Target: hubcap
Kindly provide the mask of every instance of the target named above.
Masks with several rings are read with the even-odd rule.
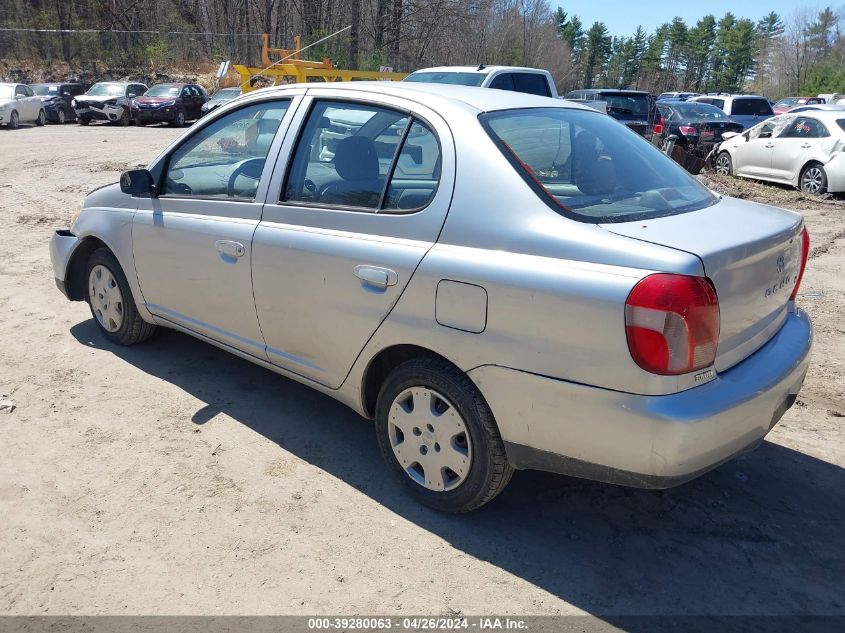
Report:
[[[119,330],[123,321],[123,307],[122,294],[115,278],[109,269],[102,265],[97,265],[91,271],[88,285],[89,299],[95,316],[102,327],[109,332],[115,332]]]
[[[718,157],[716,165],[716,170],[718,174],[723,175],[728,175],[730,171],[729,160],[727,156],[722,155]]]
[[[439,393],[424,387],[412,387],[402,392],[394,400],[389,411],[388,432],[392,449],[397,460],[410,478],[418,484],[430,490],[441,492],[451,490],[462,484],[468,475],[472,461],[472,450],[466,425],[455,407]]]
[[[804,175],[802,181],[802,188],[805,192],[813,194],[819,193],[821,191],[823,180],[822,171],[818,168],[814,167],[807,170]]]
[[[61,109],[59,109],[57,115],[58,113],[58,122],[62,125],[65,121],[66,117],[64,111]]]

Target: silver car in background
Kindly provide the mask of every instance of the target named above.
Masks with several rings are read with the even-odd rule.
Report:
[[[24,84],[6,83],[0,83],[0,125],[4,125],[9,129],[16,129],[21,122],[31,122],[42,127],[46,122],[46,114],[40,97],[36,95],[30,86]]]
[[[723,135],[724,140],[717,150],[715,165],[716,173],[770,181],[791,185],[808,194],[845,191],[845,109],[836,108],[796,113],[792,111],[767,120],[740,134],[727,133]]]
[[[258,90],[222,106],[173,143],[145,169],[126,172],[119,183],[91,192],[70,228],[54,233],[50,250],[57,285],[70,300],[86,300],[103,336],[118,345],[139,344],[159,325],[188,333],[332,396],[375,422],[377,440],[388,467],[418,500],[442,511],[463,512],[479,507],[503,490],[515,469],[539,469],[639,487],[662,488],[682,483],[757,445],[795,400],[806,374],[812,337],[811,321],[794,303],[810,245],[800,214],[716,196],[647,142],[608,116],[564,101],[513,92],[412,83],[355,83],[339,85],[298,85]]]

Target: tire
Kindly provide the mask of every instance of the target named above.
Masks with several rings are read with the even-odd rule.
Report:
[[[147,125],[147,121],[143,119],[138,118],[137,117],[135,121],[136,125],[142,127]]]
[[[12,111],[10,115],[9,121],[7,125],[8,129],[17,129],[19,125],[19,116],[16,111]]]
[[[39,112],[39,113],[38,117],[35,122],[37,126],[44,126],[46,122],[46,113],[43,108]]]
[[[826,173],[823,166],[819,163],[809,163],[802,171],[799,180],[799,188],[803,193],[811,195],[820,195],[826,193],[828,182]]]
[[[171,124],[173,127],[177,127],[179,128],[184,127],[185,123],[185,114],[183,110],[177,110],[174,120]]]
[[[79,117],[78,120],[78,124],[82,126],[86,126],[90,124],[90,118],[86,117]]]
[[[60,125],[66,124],[67,116],[64,109],[64,108],[59,107],[57,111],[57,123]]]
[[[118,125],[125,127],[130,125],[131,121],[131,115],[128,109],[124,107],[122,113],[120,117],[117,121]]]
[[[151,337],[155,330],[155,325],[145,322],[140,316],[135,305],[127,279],[113,253],[106,248],[100,248],[93,252],[88,259],[85,278],[86,288],[85,297],[98,328],[105,338],[117,344],[127,346],[139,343]]]
[[[513,469],[506,457],[504,445],[491,410],[481,394],[466,374],[444,360],[434,357],[423,357],[406,361],[391,372],[381,388],[376,405],[375,427],[380,450],[389,469],[419,502],[439,511],[454,513],[464,513],[478,508],[490,501],[503,490],[512,477]]]
[[[730,154],[726,151],[722,151],[717,156],[714,162],[714,170],[717,174],[727,176],[733,175],[732,160]]]

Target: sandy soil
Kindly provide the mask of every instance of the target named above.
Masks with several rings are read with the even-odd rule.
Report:
[[[165,331],[143,346],[127,349],[111,346],[98,336],[85,303],[67,303],[55,288],[47,250],[51,231],[63,227],[86,191],[117,179],[120,170],[152,159],[179,131],[164,129],[68,126],[0,131],[0,395],[9,394],[18,408],[0,416],[0,614],[312,614],[316,613],[533,614],[844,614],[845,445],[843,441],[845,337],[845,203],[809,201],[787,190],[753,185],[741,188],[746,197],[772,196],[805,213],[814,247],[800,302],[815,320],[816,342],[812,367],[800,398],[762,447],[681,488],[662,492],[644,492],[541,473],[517,473],[506,493],[472,516],[444,516],[415,505],[385,473],[370,424],[330,399],[181,334]]]

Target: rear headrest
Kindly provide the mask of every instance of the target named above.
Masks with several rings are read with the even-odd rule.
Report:
[[[334,164],[337,172],[344,180],[351,181],[379,179],[379,166],[377,153],[373,141],[364,137],[352,136],[341,140],[336,145],[334,157]]]

